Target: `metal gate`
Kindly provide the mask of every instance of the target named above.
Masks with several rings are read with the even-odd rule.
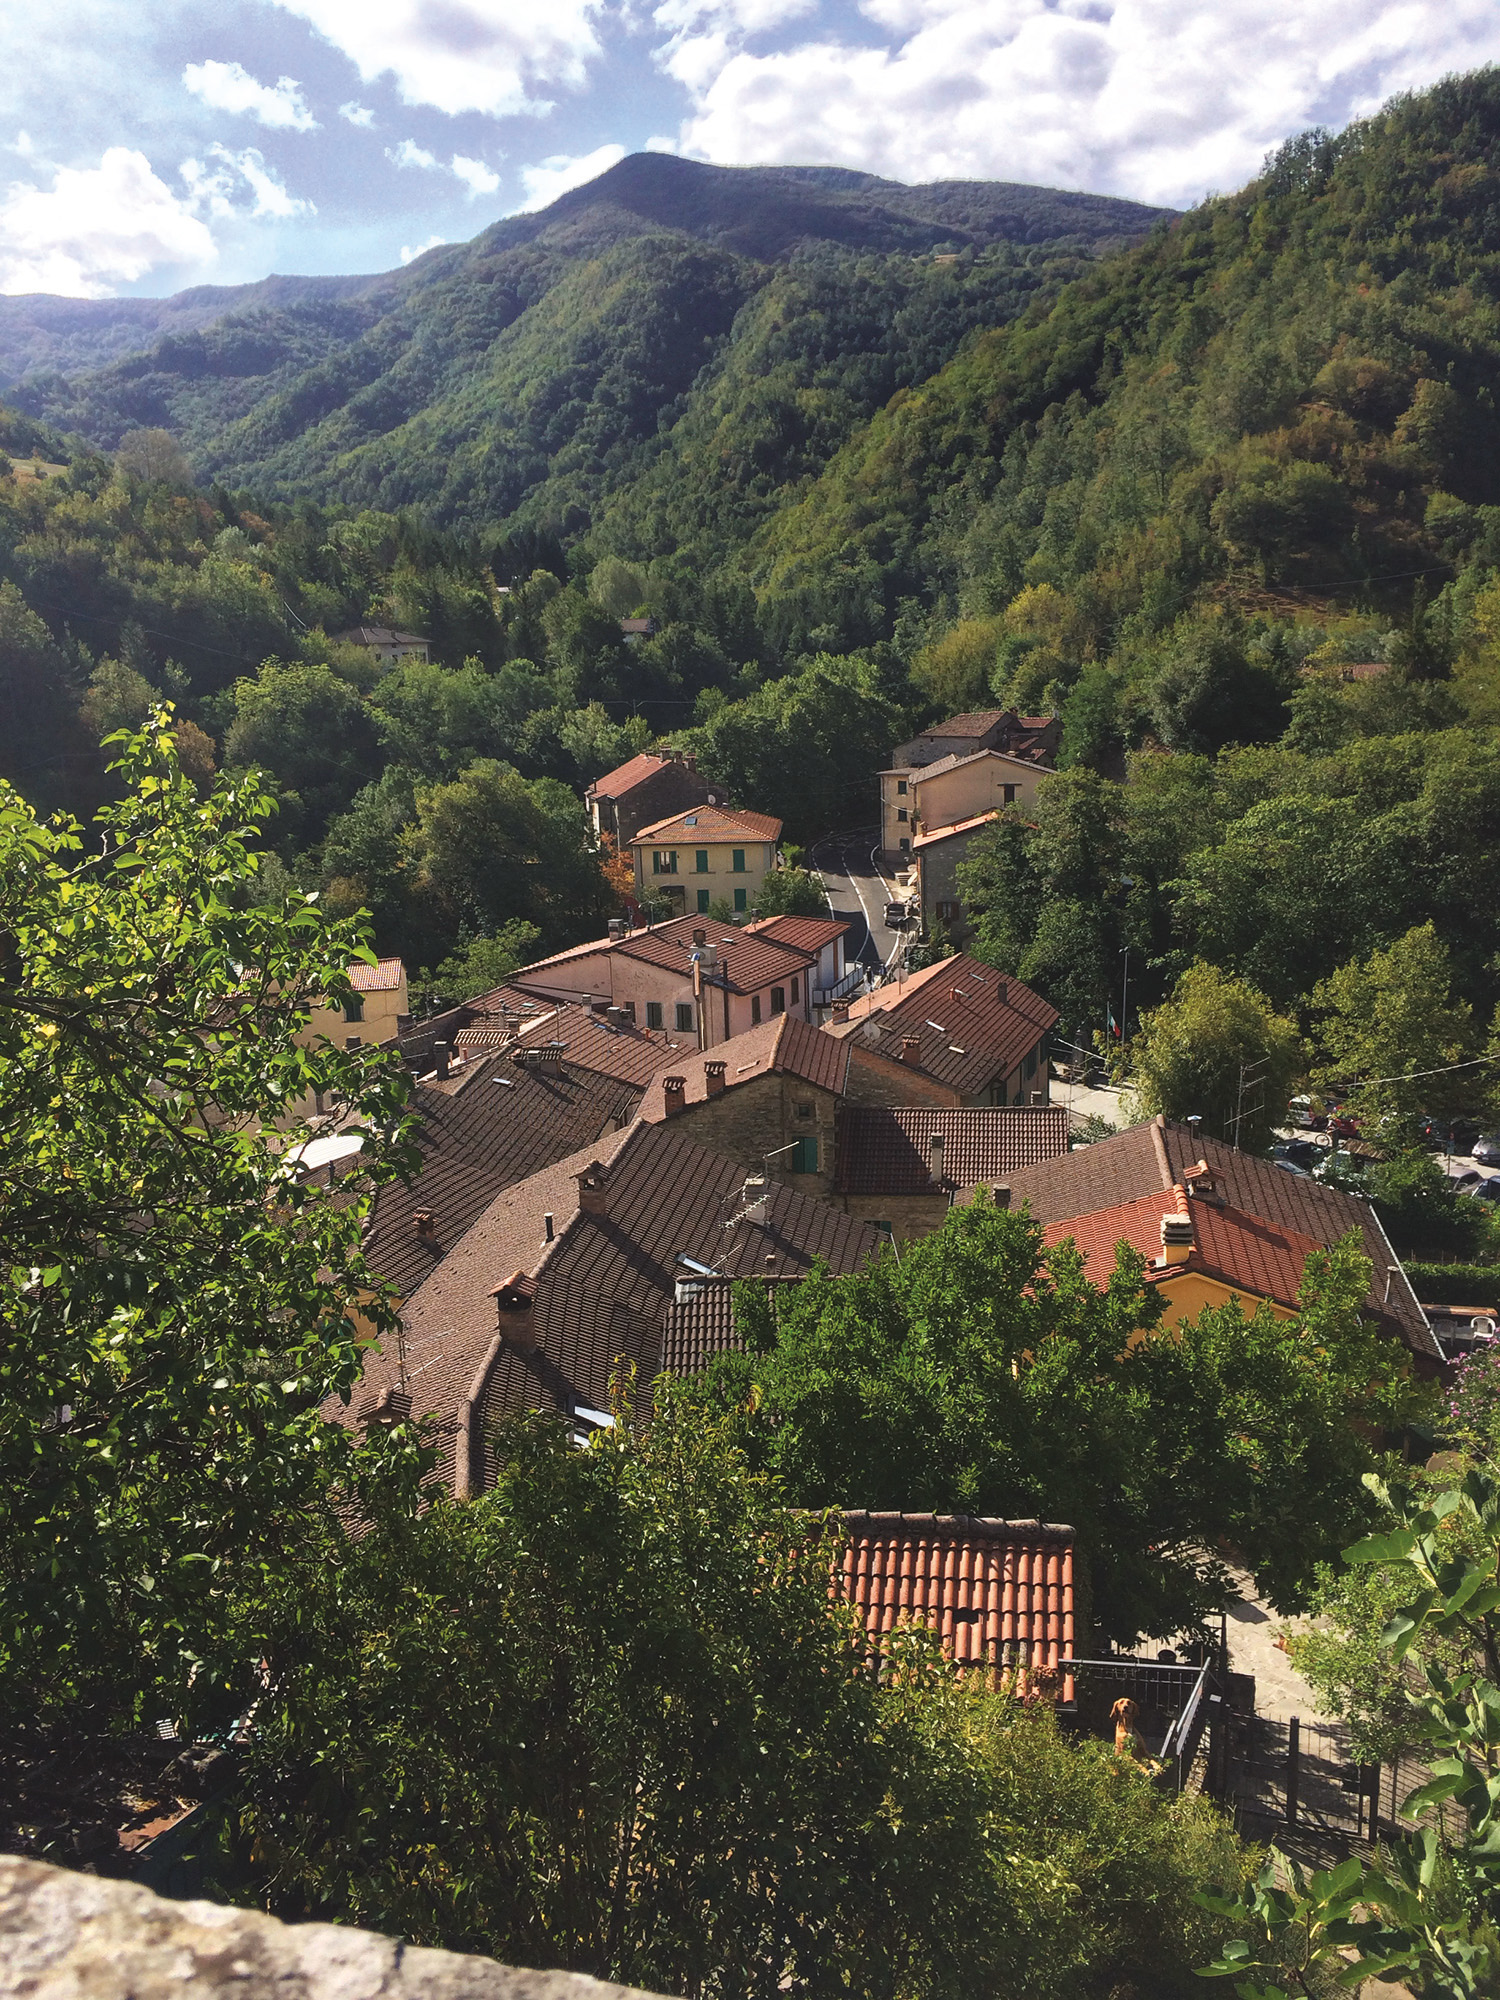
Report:
[[[1253,1826],[1246,1830],[1268,1834],[1271,1826],[1301,1827],[1312,1835],[1338,1835],[1357,1840],[1376,1839],[1384,1800],[1380,1787],[1381,1766],[1359,1762],[1353,1754],[1347,1728],[1341,1724],[1256,1716],[1233,1719],[1236,1740],[1223,1760],[1224,1797]]]

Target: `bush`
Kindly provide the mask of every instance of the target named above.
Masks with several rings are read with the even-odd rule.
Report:
[[[1408,1260],[1405,1268],[1420,1301],[1433,1304],[1485,1306],[1500,1311],[1500,1266],[1466,1263],[1450,1264]]]

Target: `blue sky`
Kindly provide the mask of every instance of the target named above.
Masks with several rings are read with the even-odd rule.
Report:
[[[1315,122],[1340,126],[1391,94],[1500,57],[1500,7],[1495,0],[991,0],[41,0],[27,8],[12,0],[0,16],[0,293],[162,294],[192,283],[237,283],[270,273],[382,271],[435,241],[463,240],[499,216],[540,206],[627,152],[652,147],[727,164],[832,161],[900,179],[989,178],[1080,188],[1179,205],[1240,184],[1280,139]]]

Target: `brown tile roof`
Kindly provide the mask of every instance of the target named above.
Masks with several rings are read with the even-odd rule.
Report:
[[[379,626],[362,625],[346,629],[330,636],[336,640],[368,646],[391,645],[426,645],[430,642],[423,636]]]
[[[575,1003],[563,1003],[523,1023],[514,1036],[513,1062],[517,1051],[531,1051],[561,1044],[569,1069],[584,1070],[643,1088],[660,1069],[678,1062],[682,1049],[659,1031],[640,1029],[627,1019],[617,1024]]]
[[[703,841],[731,839],[737,834],[761,841],[778,841],[782,831],[782,820],[755,812],[704,804],[691,807],[643,828],[633,836],[630,846],[676,838],[689,845],[694,838]]]
[[[364,1247],[371,1267],[407,1297],[419,1287],[503,1188],[526,1178],[631,1119],[639,1102],[639,1089],[565,1063],[542,1070],[521,1070],[503,1053],[476,1061],[459,1080],[456,1091],[419,1086],[416,1093],[422,1168],[410,1186],[387,1185],[378,1192]],[[421,1210],[433,1216],[432,1236],[419,1235],[411,1218]]]
[[[710,1278],[694,1285],[686,1273],[682,1274],[693,1289],[671,1301],[663,1314],[660,1359],[660,1371],[683,1375],[698,1373],[720,1352],[739,1351],[744,1344],[736,1317],[734,1296],[736,1288],[731,1281]],[[790,1279],[765,1284],[774,1314],[778,1303],[800,1280]]]
[[[943,1135],[943,1185],[962,1189],[1009,1181],[1020,1168],[1064,1155],[1068,1148],[1068,1114],[1063,1107],[999,1108],[896,1108],[840,1103],[836,1115],[836,1193],[855,1195],[926,1193],[935,1189],[930,1170],[933,1134]]]
[[[1044,1224],[1067,1221],[1125,1205],[1183,1182],[1198,1199],[1211,1200],[1329,1247],[1353,1228],[1360,1230],[1374,1272],[1366,1309],[1422,1357],[1440,1360],[1437,1343],[1372,1207],[1358,1198],[1202,1135],[1158,1117],[1061,1158],[1022,1170],[1011,1177],[1013,1203],[1026,1202],[1035,1218]]]
[[[678,1130],[637,1121],[622,1133],[611,1133],[499,1194],[405,1305],[406,1376],[415,1414],[432,1413],[441,1464],[450,1478],[461,1476],[466,1450],[505,1412],[522,1408],[607,1408],[611,1377],[619,1363],[634,1363],[644,1386],[658,1373],[663,1311],[683,1270],[676,1257],[682,1252],[733,1278],[804,1276],[821,1260],[835,1273],[857,1269],[879,1250],[882,1237],[829,1205],[774,1182],[765,1191],[763,1212],[743,1214],[744,1168],[697,1145]],[[534,1352],[498,1340],[495,1289],[519,1272],[534,1280]],[[363,1377],[347,1410],[331,1405],[328,1413],[348,1422],[398,1383],[399,1365],[394,1341],[368,1351]],[[605,1170],[607,1214],[586,1212],[579,1206],[579,1176],[597,1163]]]
[[[586,797],[620,799],[675,761],[670,757],[647,753],[641,753],[596,780],[587,788]]]
[[[398,990],[405,978],[405,969],[401,957],[380,958],[374,967],[362,962],[352,962],[348,968],[350,982],[354,990],[368,992]]]
[[[919,732],[919,739],[927,737],[962,737],[979,738],[988,733],[1004,720],[1006,710],[963,713]]]
[[[974,1094],[1009,1075],[1059,1021],[1057,1010],[1017,979],[1004,976],[962,953],[922,972],[895,989],[887,985],[851,1008],[849,1024],[839,1024],[846,1035],[852,1026],[864,1046],[891,1060],[903,1060],[903,1043],[914,1038],[918,1044],[915,1068],[961,1094]]]
[[[912,843],[913,849],[918,850],[965,834],[998,818],[1000,809],[995,809],[958,822],[954,823],[917,836]]]
[[[695,932],[701,930],[718,951],[719,969],[714,976],[716,984],[727,978],[731,991],[743,994],[759,991],[771,984],[805,972],[815,961],[815,955],[768,936],[712,921],[705,917],[687,916],[631,933],[611,947],[620,953],[683,974],[690,972]]]
[[[878,1643],[901,1623],[922,1623],[937,1633],[956,1662],[1053,1668],[1075,1655],[1074,1529],[1037,1521],[858,1511],[842,1515],[847,1539],[837,1576],[844,1596],[859,1608],[871,1639]],[[1073,1699],[1070,1679],[1062,1688],[1063,1699]]]
[[[1200,1271],[1248,1294],[1296,1309],[1307,1256],[1321,1247],[1312,1237],[1235,1209],[1200,1200],[1188,1201],[1184,1191],[1173,1189],[1153,1193],[1121,1206],[1044,1226],[1044,1238],[1049,1248],[1071,1237],[1083,1257],[1092,1283],[1106,1283],[1119,1241],[1128,1242],[1152,1262],[1152,1279],[1165,1281],[1185,1271]],[[1184,1218],[1191,1227],[1193,1240],[1185,1263],[1162,1264],[1161,1222],[1165,1215]]]
[[[852,928],[852,920],[844,918],[811,918],[783,914],[757,920],[743,927],[748,932],[769,937],[803,952],[816,954]]]
[[[707,1064],[723,1063],[725,1091],[772,1073],[794,1075],[810,1085],[839,1094],[843,1090],[849,1059],[848,1049],[797,1017],[785,1013],[707,1050],[673,1058],[656,1072],[641,1103],[640,1116],[652,1123],[663,1123],[667,1117],[663,1079],[668,1074],[680,1074],[685,1080],[684,1106],[707,1101]]]

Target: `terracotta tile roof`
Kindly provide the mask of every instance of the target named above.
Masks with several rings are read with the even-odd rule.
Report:
[[[915,851],[968,833],[998,818],[1000,809],[995,809],[914,837],[912,845]]]
[[[660,1371],[684,1375],[700,1372],[719,1352],[740,1351],[744,1343],[736,1319],[733,1282],[713,1279],[705,1280],[688,1295],[674,1299],[663,1314],[660,1359]],[[790,1279],[766,1284],[774,1314],[778,1303],[800,1280]]]
[[[1203,1200],[1188,1201],[1184,1192],[1175,1189],[1151,1193],[1132,1203],[1044,1226],[1044,1239],[1049,1248],[1070,1237],[1076,1243],[1093,1283],[1104,1285],[1114,1264],[1116,1245],[1123,1240],[1147,1257],[1155,1280],[1166,1281],[1185,1271],[1199,1271],[1245,1293],[1296,1310],[1306,1257],[1321,1247],[1313,1238],[1230,1207],[1222,1208]],[[1193,1233],[1187,1261],[1162,1265],[1161,1226],[1164,1215],[1185,1217]]]
[[[919,739],[929,737],[964,737],[979,738],[988,733],[1004,720],[1006,710],[966,712],[919,732]]]
[[[419,1085],[416,1093],[422,1168],[410,1186],[386,1185],[378,1191],[364,1247],[371,1266],[405,1297],[415,1292],[503,1188],[528,1177],[631,1119],[639,1102],[639,1089],[568,1065],[523,1072],[502,1054],[477,1061],[460,1079],[456,1093]],[[422,1210],[434,1218],[431,1236],[419,1235],[412,1218]]]
[[[696,930],[717,948],[719,967],[714,976],[716,985],[726,977],[731,991],[744,994],[760,991],[773,983],[789,981],[793,974],[803,974],[815,961],[815,954],[792,946],[767,935],[717,923],[705,917],[687,916],[631,933],[611,947],[620,953],[685,975],[690,971]]]
[[[729,840],[737,835],[760,841],[779,841],[782,830],[782,820],[760,813],[705,804],[689,808],[641,829],[630,841],[631,846],[671,839],[690,845],[694,839],[704,842]]]
[[[821,1260],[835,1273],[857,1269],[881,1248],[879,1233],[828,1205],[774,1182],[765,1190],[763,1211],[744,1215],[745,1169],[698,1146],[677,1129],[637,1121],[624,1132],[612,1132],[499,1194],[407,1303],[404,1314],[407,1380],[415,1414],[432,1414],[441,1465],[449,1478],[462,1478],[470,1439],[477,1452],[489,1426],[510,1409],[608,1408],[611,1377],[619,1363],[635,1364],[643,1386],[658,1373],[663,1313],[683,1269],[677,1255],[682,1252],[733,1278],[804,1276]],[[536,1283],[531,1315],[537,1345],[531,1352],[499,1339],[495,1291],[518,1272]],[[331,1404],[327,1413],[350,1422],[399,1381],[398,1358],[392,1341],[368,1351],[363,1376],[348,1408]],[[601,1166],[607,1214],[581,1209],[579,1177]]]
[[[348,968],[350,983],[356,991],[372,992],[398,990],[405,979],[405,969],[401,957],[380,958],[374,967],[361,962],[352,962]]]
[[[587,788],[586,797],[620,799],[675,761],[669,757],[643,752],[595,781]]]
[[[640,1116],[652,1123],[663,1123],[667,1115],[662,1077],[677,1073],[685,1079],[684,1106],[705,1102],[708,1096],[707,1064],[724,1064],[723,1089],[729,1090],[771,1073],[794,1075],[814,1087],[839,1094],[843,1090],[849,1059],[848,1049],[797,1017],[783,1014],[707,1050],[674,1057],[655,1072],[640,1106]]]
[[[811,918],[783,914],[757,920],[743,927],[748,932],[769,937],[804,952],[816,954],[852,928],[852,920],[844,918]]]
[[[1006,1108],[893,1108],[841,1103],[836,1110],[836,1192],[849,1195],[920,1194],[935,1190],[931,1172],[933,1135],[941,1134],[943,1185],[961,1189],[1009,1181],[1018,1169],[1068,1152],[1068,1114],[1063,1107]]]
[[[842,1515],[848,1539],[837,1575],[843,1596],[858,1606],[875,1645],[900,1624],[920,1622],[936,1632],[956,1662],[1054,1668],[1075,1655],[1074,1529],[1035,1521],[859,1511]],[[1061,1688],[1064,1700],[1074,1697],[1070,1678]]]
[[[868,999],[885,1005],[850,1007],[850,1017],[863,1045],[892,1060],[903,1060],[903,1045],[912,1038],[918,1042],[916,1069],[964,1095],[974,1094],[1009,1076],[1059,1021],[1057,1010],[1017,979],[1006,977],[962,953],[928,969],[900,988],[883,987]]]
[[[658,1071],[677,1062],[683,1050],[659,1031],[640,1029],[627,1019],[616,1024],[575,1003],[564,1003],[521,1024],[514,1037],[514,1051],[530,1051],[561,1043],[568,1068],[600,1074],[643,1089]]]
[[[1061,1158],[1018,1171],[1011,1181],[1014,1205],[1026,1202],[1035,1218],[1044,1224],[1069,1221],[1134,1202],[1180,1182],[1194,1191],[1194,1215],[1199,1199],[1216,1202],[1328,1248],[1354,1227],[1360,1231],[1375,1274],[1365,1308],[1421,1356],[1440,1361],[1437,1343],[1372,1207],[1355,1197],[1305,1176],[1291,1174],[1271,1163],[1158,1117]]]

